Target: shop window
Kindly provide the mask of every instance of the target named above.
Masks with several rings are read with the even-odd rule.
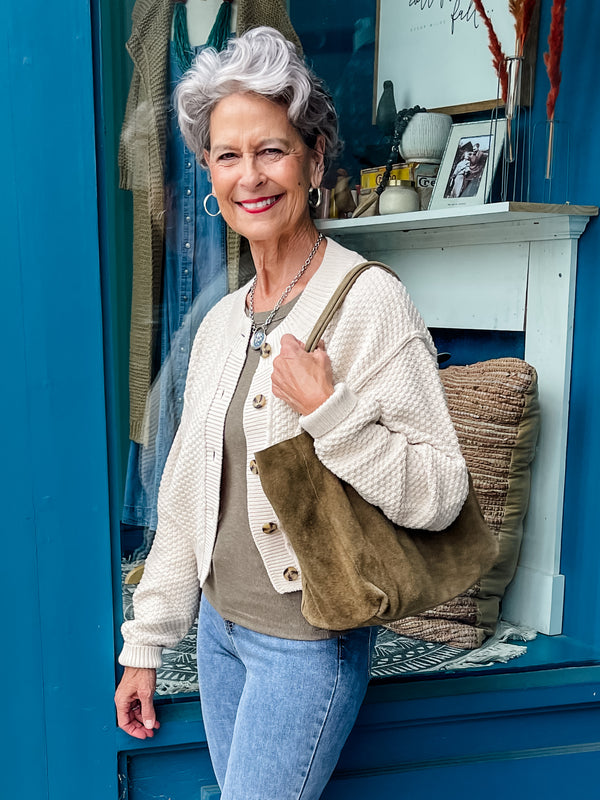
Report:
[[[120,315],[113,358],[122,374],[127,368],[129,391],[122,380],[114,401],[122,419],[113,469],[119,473],[121,569],[124,618],[132,615],[132,598],[157,526],[157,495],[163,468],[180,419],[190,351],[197,328],[213,304],[248,281],[254,272],[247,243],[228,232],[222,218],[205,213],[204,201],[211,189],[207,173],[183,142],[170,101],[172,90],[190,63],[181,26],[175,30],[169,13],[152,34],[156,38],[144,44],[160,54],[155,97],[138,97],[137,87],[145,85],[137,63],[132,75],[124,49],[134,2],[129,0],[122,7],[112,47],[123,64],[119,74],[130,74],[126,87],[114,79],[113,91],[125,117],[115,114],[115,133],[120,135],[121,186],[127,190],[114,201],[127,228],[118,239],[118,254],[110,276],[116,297],[111,315]],[[378,0],[337,0],[324,4],[315,0],[288,0],[289,19],[314,70],[325,80],[335,101],[345,148],[325,176],[322,188],[329,191],[329,203],[320,215],[350,215],[371,177],[360,172],[377,172],[390,156],[391,132],[382,119],[375,123],[379,100],[376,67]],[[523,335],[513,330],[482,331],[450,330],[441,326],[432,331],[439,350],[452,352],[454,364],[502,356],[524,356]],[[403,674],[417,675],[428,664],[450,667],[464,655],[452,642],[395,641],[389,631],[381,636],[379,677]],[[158,692],[169,696],[196,691],[194,627],[176,649],[166,651],[158,679]],[[175,4],[193,52],[205,46],[220,3],[215,0],[188,0],[186,6]],[[151,179],[147,165],[162,170],[163,179],[159,187]],[[130,335],[123,333],[129,297],[131,298]],[[539,666],[547,656],[542,656],[523,660],[523,666]],[[131,99],[126,111],[124,100],[126,93]]]
[[[246,242],[229,234],[221,217],[206,214],[203,203],[211,188],[207,173],[183,141],[171,102],[172,91],[193,57],[207,42],[221,2],[192,0],[175,6],[176,21],[157,3],[155,27],[139,41],[140,29],[135,30],[135,40],[129,47],[134,69],[126,89],[129,98],[120,132],[119,160],[121,187],[130,191],[126,201],[134,206],[124,246],[133,250],[128,287],[121,274],[114,277],[131,297],[130,346],[128,353],[122,336],[119,342],[122,364],[127,361],[129,391],[120,404],[121,415],[128,418],[128,441],[121,437],[122,502],[120,516],[124,618],[133,615],[132,597],[156,531],[158,489],[164,465],[180,419],[189,356],[194,335],[205,314],[221,297],[248,281],[254,271]],[[372,122],[376,1],[351,0],[350,4],[331,6],[331,16],[314,26],[316,8],[306,3],[290,3],[289,13],[292,24],[315,71],[325,80],[340,112],[340,127],[346,146],[327,177],[327,185],[334,189],[339,169],[350,188],[358,183],[364,150],[378,145],[381,135]],[[191,692],[195,685],[194,628],[175,651],[165,652],[165,669],[159,672],[159,693]],[[146,76],[140,52],[152,51],[161,68]],[[136,25],[136,5],[130,0],[119,18],[126,38],[131,11]],[[163,183],[157,187],[147,169],[162,167]],[[148,98],[137,93],[149,80],[155,81]],[[233,3],[230,27],[235,30],[239,3]],[[122,252],[124,263],[131,263],[129,253]],[[163,222],[155,226],[149,211]],[[192,51],[186,52],[186,38]]]

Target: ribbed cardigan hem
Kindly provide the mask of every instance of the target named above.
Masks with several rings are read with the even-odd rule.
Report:
[[[314,438],[326,435],[353,411],[358,401],[356,394],[344,383],[337,383],[334,388],[334,393],[311,414],[300,417],[300,426]]]
[[[139,668],[147,668],[156,669],[160,667],[162,662],[162,647],[129,644],[125,643],[119,656],[118,660],[121,665]]]

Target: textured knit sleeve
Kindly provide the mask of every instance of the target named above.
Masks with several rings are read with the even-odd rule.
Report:
[[[204,353],[210,338],[211,327],[219,312],[214,306],[205,317],[195,337],[189,364],[181,422],[170,450],[161,480],[158,501],[158,524],[151,550],[146,560],[144,574],[133,596],[134,618],[124,623],[122,627],[124,646],[119,659],[120,663],[127,666],[156,668],[160,666],[162,648],[175,646],[186,634],[197,616],[200,592],[194,534],[197,533],[197,524],[193,514],[194,504],[192,494],[202,468],[201,459],[189,459],[190,449],[200,452],[201,448],[195,446],[198,424],[198,405],[195,401],[195,388],[202,380],[204,374]],[[188,457],[182,452],[187,449]]]
[[[325,465],[398,524],[430,530],[444,530],[458,514],[468,491],[467,470],[449,414],[443,389],[439,378],[435,348],[424,324],[402,285],[395,278],[374,268],[359,279],[347,298],[326,344],[334,368],[335,394],[313,413],[301,418],[301,426],[314,437],[316,454]]]
[[[185,636],[197,616],[199,601],[199,585],[195,552],[191,537],[181,530],[181,524],[163,508],[159,508],[159,522],[151,550],[146,560],[143,576],[133,596],[134,618],[125,622],[122,627],[124,646],[118,662],[126,666],[156,668],[160,666],[162,649],[175,647]],[[183,420],[171,448],[161,484],[167,484],[175,466],[184,430]]]

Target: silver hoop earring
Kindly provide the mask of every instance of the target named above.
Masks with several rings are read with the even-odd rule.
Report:
[[[322,196],[321,187],[310,187],[308,194],[308,202],[311,207],[316,208],[321,204]]]
[[[208,209],[207,204],[210,197],[214,197],[216,201],[217,199],[212,191],[205,196],[203,203],[204,209],[207,214],[212,217],[217,217],[222,213],[219,207],[216,213],[211,213]]]

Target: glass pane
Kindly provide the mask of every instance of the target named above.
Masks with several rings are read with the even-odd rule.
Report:
[[[247,241],[229,231],[217,211],[207,173],[182,139],[172,101],[173,91],[194,57],[218,34],[213,27],[222,9],[220,0],[189,0],[185,3],[158,4],[152,26],[139,25],[135,0],[112,4],[105,0],[103,14],[107,20],[105,81],[114,102],[106,107],[107,127],[114,127],[114,169],[118,160],[121,192],[109,185],[108,194],[113,196],[115,257],[110,260],[111,320],[119,414],[121,569],[124,617],[129,620],[133,612],[132,598],[154,538],[157,522],[157,494],[165,463],[180,421],[190,352],[197,328],[215,303],[250,280],[254,271]],[[322,179],[323,201],[317,213],[322,217],[349,217],[364,194],[372,192],[390,155],[396,107],[377,95],[376,77],[377,0],[289,0],[285,29],[298,37],[308,63],[328,86],[338,114],[343,150]],[[388,630],[380,632],[373,675],[382,678],[441,669],[451,671],[469,663],[459,638],[434,632],[432,641],[393,634]],[[523,354],[522,332],[437,330],[432,332],[439,350],[452,352],[455,364]],[[197,690],[194,625],[175,649],[165,649],[158,677],[158,694],[177,695]],[[416,181],[421,208],[426,208],[438,165],[424,163],[398,166],[397,183]],[[557,641],[554,651],[543,643],[523,666],[531,668],[546,662],[565,664],[598,657],[590,650],[573,652]],[[235,34],[241,2],[231,4],[231,19],[222,21],[221,32]],[[493,641],[494,652],[508,658],[524,654],[502,641]],[[474,616],[473,606],[467,597],[465,607]],[[460,609],[448,609],[455,622]],[[272,23],[269,17],[254,22]]]
[[[338,177],[348,175],[350,188],[355,188],[361,181],[360,170],[384,165],[390,153],[390,144],[380,130],[373,124],[376,26],[376,0],[338,0],[325,4],[312,0],[290,0],[290,13],[293,24],[299,35],[308,61],[316,72],[326,83],[333,97],[339,121],[340,133],[345,146],[338,161],[332,165],[323,182],[326,187],[334,190]]]
[[[128,192],[115,198],[126,222],[119,254],[124,266],[112,276],[118,286],[122,318],[128,313],[127,302],[132,301],[127,343],[122,325],[118,345],[122,364],[126,362],[129,389],[126,403],[122,397],[121,414],[128,417],[127,438],[120,437],[123,464],[121,530],[123,606],[125,620],[133,615],[132,597],[156,531],[158,489],[165,462],[180,420],[189,355],[194,336],[204,316],[217,301],[252,278],[253,267],[246,241],[230,233],[212,203],[208,174],[182,140],[172,101],[173,90],[195,55],[206,46],[221,5],[219,0],[189,0],[184,4],[175,4],[167,19],[157,11],[151,33],[139,27],[139,7],[129,0],[118,11],[113,7],[104,11],[113,21],[113,49],[122,65],[112,78],[114,83],[124,72],[127,79],[117,88],[128,101],[118,125],[120,186]],[[313,69],[325,80],[338,108],[345,146],[338,161],[331,167],[324,185],[334,187],[340,170],[350,188],[359,183],[364,152],[380,137],[372,123],[376,0],[354,0],[329,4],[325,15],[319,2],[290,2],[289,17]],[[158,693],[168,695],[195,690],[195,627],[174,650],[164,650],[163,668],[158,671]],[[229,28],[236,30],[238,2],[233,4]]]

